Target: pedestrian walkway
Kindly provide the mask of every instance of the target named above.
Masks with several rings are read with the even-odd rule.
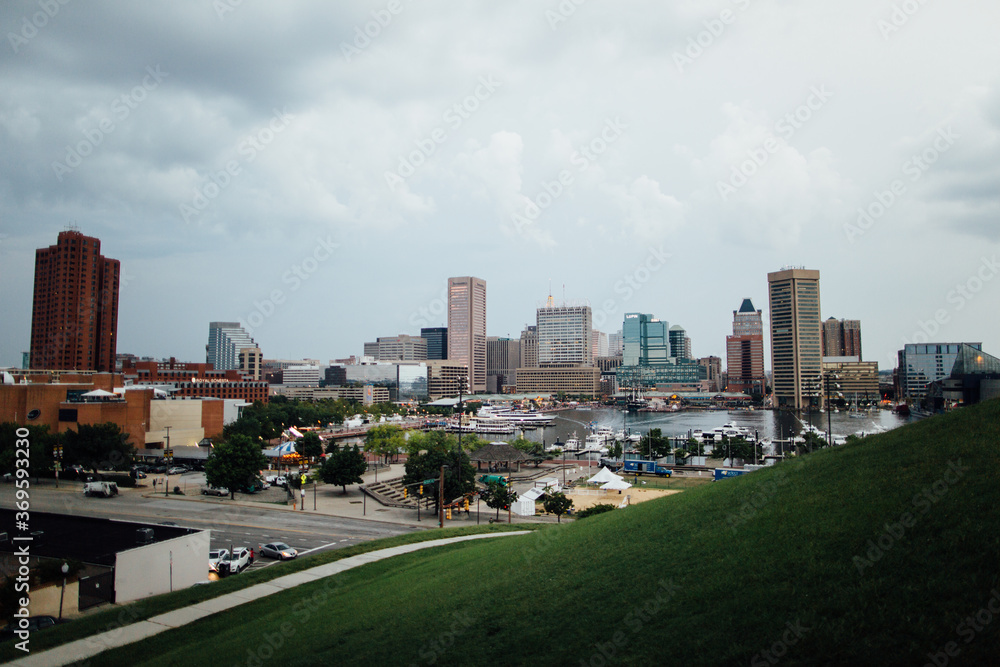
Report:
[[[121,647],[196,621],[207,616],[258,600],[294,587],[334,575],[359,566],[419,550],[470,540],[527,534],[532,531],[510,531],[440,539],[394,547],[357,555],[288,575],[244,589],[230,593],[97,635],[76,641],[16,660],[7,664],[40,667],[52,667],[65,665],[91,658],[106,650]]]

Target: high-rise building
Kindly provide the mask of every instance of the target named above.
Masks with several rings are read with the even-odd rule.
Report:
[[[675,333],[679,330],[683,337],[684,331],[678,327],[671,329],[667,321],[654,318],[651,314],[627,313],[624,318],[622,333],[623,341],[622,365],[616,370],[617,384],[620,389],[630,390],[666,385],[697,383],[701,380],[702,367],[685,357],[671,357],[670,335],[674,333],[678,349],[684,350],[684,337],[678,338]]]
[[[684,328],[679,325],[674,325],[669,329],[670,358],[677,360],[692,360],[691,342]]]
[[[239,353],[241,349],[257,347],[256,343],[238,322],[210,322],[208,342],[206,346],[206,361],[212,364],[215,370],[236,370],[240,369]]]
[[[608,352],[609,356],[623,356],[623,332],[621,329],[616,332],[609,335],[609,348]]]
[[[728,391],[763,396],[766,384],[764,354],[762,311],[755,309],[750,298],[745,298],[738,311],[733,311],[733,334],[727,337],[727,371]]]
[[[600,357],[608,357],[609,348],[608,335],[605,333],[595,329],[591,333],[591,348],[592,358],[596,359]]]
[[[622,366],[641,366],[664,365],[669,363],[670,353],[668,334],[668,322],[657,319],[650,314],[628,313],[624,317],[623,330],[623,359]]]
[[[832,317],[823,322],[823,357],[857,357],[861,361],[861,324],[859,320],[836,319]]]
[[[320,382],[320,370],[318,366],[307,366],[294,366],[284,369],[283,374],[283,384],[287,386],[319,386]]]
[[[521,343],[519,339],[514,339],[494,337],[487,337],[487,391],[491,393],[501,393],[506,385],[512,387],[516,385],[516,371],[520,364],[521,356],[520,351]]]
[[[364,343],[364,354],[380,361],[421,361],[427,359],[427,347],[428,341],[422,337],[401,334],[393,337],[380,337],[373,343]]]
[[[239,369],[241,373],[251,380],[256,381],[260,381],[262,377],[263,358],[261,348],[256,347],[251,347],[241,348],[238,353]]]
[[[822,358],[819,271],[790,267],[768,274],[773,378],[773,407],[800,410],[817,403],[821,390]]]
[[[30,367],[34,369],[115,371],[120,265],[118,260],[107,258],[100,254],[100,240],[75,230],[59,232],[56,245],[36,250],[30,353]]]
[[[431,360],[444,360],[448,358],[447,353],[448,329],[445,327],[435,327],[431,328],[422,328],[420,336],[427,341],[427,354],[426,359]]]
[[[593,366],[593,357],[591,351],[590,338],[592,327],[592,313],[590,305],[554,306],[550,297],[546,307],[536,309],[536,322],[538,337],[538,363],[540,367],[551,366]]]
[[[528,368],[538,368],[538,331],[536,325],[527,325],[521,334],[520,340],[521,344],[521,367]]]
[[[709,391],[716,392],[720,391],[721,387],[721,357],[710,356],[697,359],[698,365],[705,369],[704,375],[709,384]]]
[[[470,393],[486,392],[486,281],[475,277],[467,276],[448,278],[448,360],[456,364],[466,366],[469,372],[469,382],[467,386]]]

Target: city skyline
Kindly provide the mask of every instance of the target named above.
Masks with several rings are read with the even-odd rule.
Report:
[[[894,24],[891,5],[850,0],[831,6],[755,2],[574,4],[566,15],[558,3],[469,3],[460,10],[406,3],[384,23],[385,3],[170,3],[128,6],[105,2],[59,4],[58,13],[34,27],[37,1],[11,0],[0,11],[6,42],[0,53],[0,82],[8,92],[0,113],[0,264],[2,268],[0,366],[18,366],[29,347],[34,249],[48,246],[71,222],[121,263],[118,352],[201,360],[207,322],[240,321],[269,358],[336,358],[359,353],[367,340],[446,324],[447,277],[477,274],[490,284],[488,336],[517,337],[551,288],[557,300],[590,302],[594,329],[614,334],[626,312],[652,313],[685,327],[696,357],[725,356],[732,307],[745,297],[764,304],[767,273],[794,263],[823,272],[823,318],[852,318],[864,323],[864,358],[889,369],[906,342],[973,340],[1000,351],[993,313],[1000,297],[996,212],[1000,211],[1000,48],[989,29],[1000,21],[1000,6],[980,0],[947,7],[926,3]]]

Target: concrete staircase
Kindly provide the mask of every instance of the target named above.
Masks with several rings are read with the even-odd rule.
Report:
[[[403,477],[386,480],[382,480],[378,482],[363,485],[360,487],[361,491],[384,506],[391,507],[409,509],[416,509],[417,506],[414,495],[404,498],[403,489]]]

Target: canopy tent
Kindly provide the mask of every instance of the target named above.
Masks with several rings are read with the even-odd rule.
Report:
[[[603,490],[624,490],[632,487],[633,485],[619,478],[603,484],[600,488]]]
[[[615,474],[605,467],[602,467],[599,472],[589,479],[587,481],[594,484],[602,484],[622,479],[621,477]]]
[[[265,456],[273,458],[278,458],[291,455],[297,455],[296,444],[294,441],[286,441],[271,449],[262,451]]]
[[[89,392],[82,394],[82,396],[87,397],[116,397],[116,393],[106,391],[101,389],[96,389]]]

